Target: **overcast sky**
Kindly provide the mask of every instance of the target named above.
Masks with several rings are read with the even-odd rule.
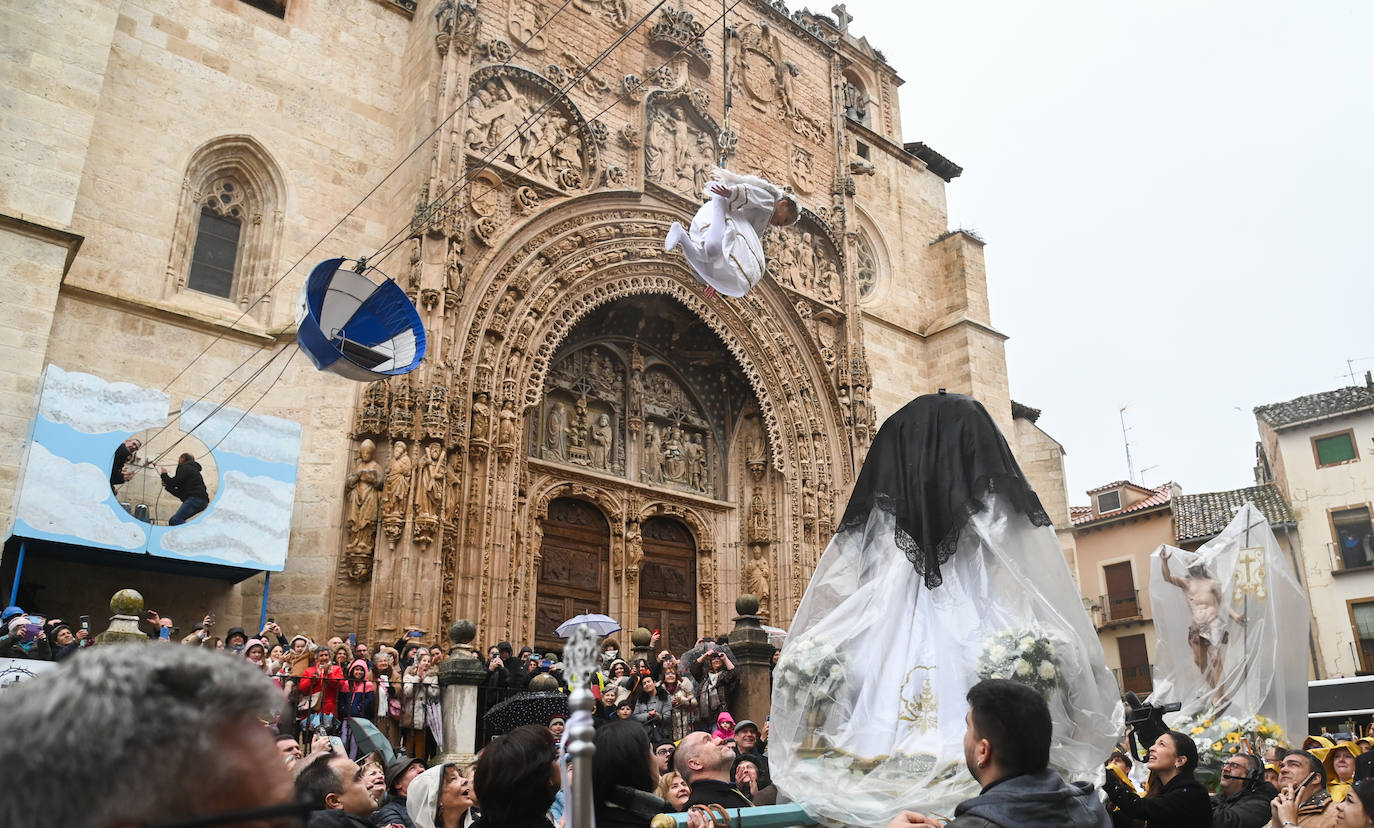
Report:
[[[922,140],[966,170],[948,186],[951,227],[972,228],[985,238],[993,323],[1006,334],[1012,398],[1045,411],[1039,424],[1066,447],[1071,503],[1086,503],[1085,489],[1128,476],[1118,410],[1126,411],[1137,477],[1152,486],[1171,479],[1192,493],[1251,486],[1256,430],[1252,407],[1350,384],[1345,361],[1354,358],[1357,378],[1374,366],[1374,307],[1370,274],[1374,251],[1374,2],[1331,2],[1027,2],[850,0],[854,34],[866,35],[900,73],[904,140]]]

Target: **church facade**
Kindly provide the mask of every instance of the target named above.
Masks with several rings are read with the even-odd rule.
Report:
[[[755,593],[769,622],[785,627],[828,540],[877,425],[913,396],[942,388],[979,397],[995,416],[1069,542],[1060,447],[1012,408],[1001,335],[991,324],[980,239],[947,227],[943,190],[960,168],[922,143],[902,143],[896,74],[836,6],[831,17],[752,0],[720,6],[635,0],[323,0],[71,2],[58,9],[4,0],[34,35],[12,60],[22,116],[3,122],[20,174],[0,196],[0,244],[20,267],[9,278],[29,301],[0,311],[10,395],[0,437],[19,454],[44,363],[196,397],[244,388],[236,404],[295,420],[305,427],[289,557],[285,572],[231,584],[187,572],[129,571],[118,557],[75,565],[39,555],[24,570],[40,601],[76,615],[120,586],[140,585],[152,606],[190,618],[211,610],[255,624],[264,599],[283,629],[393,641],[409,624],[435,631],[464,616],[479,622],[479,637],[554,644],[553,627],[578,612],[607,612],[627,627],[659,628],[672,649],[729,628],[737,594]],[[405,289],[425,321],[429,354],[413,374],[363,386],[315,372],[302,358],[253,380],[248,370],[293,341],[294,296],[311,264],[331,255],[362,256]],[[804,209],[797,226],[767,236],[768,278],[742,300],[708,297],[680,257],[661,248],[668,223],[690,217],[721,154],[732,168],[790,186]],[[0,468],[0,502],[12,499],[16,468]]]

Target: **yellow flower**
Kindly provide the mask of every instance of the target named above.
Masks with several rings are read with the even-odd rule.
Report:
[[[1204,728],[1200,726],[1191,729],[1191,734],[1195,735],[1203,732]]]
[[[1241,741],[1241,735],[1237,732],[1232,732],[1227,735],[1227,741],[1233,743],[1237,743]]]
[[[1223,748],[1223,744],[1219,741],[1213,743],[1212,748],[1213,752],[1220,752]]]
[[[1211,727],[1212,725],[1212,720],[1210,719],[1206,719],[1203,723],[1204,727]]]
[[[1232,754],[1236,754],[1239,750],[1238,746],[1233,746],[1228,750]]]

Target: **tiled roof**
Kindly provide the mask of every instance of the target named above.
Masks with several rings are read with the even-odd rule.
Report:
[[[1025,419],[1032,423],[1036,423],[1041,414],[1041,410],[1020,403],[1015,400],[1011,400],[1011,407],[1013,419]]]
[[[1368,386],[1351,386],[1301,397],[1284,402],[1258,406],[1253,409],[1255,416],[1272,427],[1278,428],[1374,408],[1374,387]]]
[[[1273,526],[1295,523],[1292,513],[1274,483],[1227,491],[1182,495],[1173,500],[1175,536],[1178,542],[1211,538],[1220,533],[1232,519],[1236,510],[1248,501],[1252,502]]]
[[[1094,517],[1092,507],[1070,506],[1071,523],[1076,526],[1113,519],[1123,516],[1144,511],[1170,503],[1175,484],[1171,481],[1150,489],[1143,489],[1154,493],[1140,501],[1125,508]],[[1126,481],[1119,481],[1116,485],[1136,486]],[[1107,486],[1092,490],[1094,492],[1111,487]]]
[[[1118,480],[1094,488],[1087,491],[1087,494],[1091,495],[1095,493],[1128,485],[1134,485],[1125,480]]]

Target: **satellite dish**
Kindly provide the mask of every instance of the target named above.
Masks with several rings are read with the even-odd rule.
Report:
[[[408,373],[419,365],[425,355],[427,342],[423,324],[413,304],[398,284],[389,279],[379,285],[360,272],[339,269],[345,258],[333,258],[322,262],[313,269],[302,289],[298,317],[298,344],[319,370],[328,371],[353,380],[370,381]],[[366,270],[361,262],[358,270]]]

